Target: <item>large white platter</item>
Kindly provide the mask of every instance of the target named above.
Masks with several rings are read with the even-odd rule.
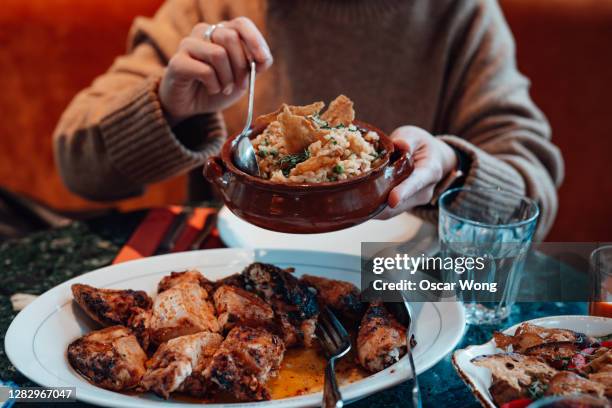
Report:
[[[404,247],[403,251],[419,255],[423,253],[432,254],[438,250],[438,241],[436,233],[436,227],[409,213],[403,213],[393,218],[386,220],[379,220],[373,219],[353,227],[333,232],[316,234],[295,234],[281,233],[264,229],[244,221],[231,212],[226,206],[219,211],[217,226],[222,240],[228,247],[237,248],[249,248],[294,249],[320,251],[330,251],[360,256],[362,242],[396,242],[406,243],[410,249]]]
[[[172,254],[143,259],[106,267],[80,276],[51,289],[32,303],[15,318],[8,330],[5,341],[5,349],[10,360],[22,373],[33,381],[44,386],[75,386],[79,400],[103,406],[130,408],[135,407],[193,407],[190,403],[162,400],[151,394],[131,396],[105,390],[91,385],[72,369],[66,360],[66,348],[70,342],[91,330],[90,322],[72,301],[70,285],[77,282],[105,288],[127,288],[144,290],[154,295],[157,283],[161,277],[174,271],[196,268],[213,280],[241,271],[243,267],[254,261],[268,262],[282,267],[295,266],[298,274],[307,273],[350,281],[358,285],[360,280],[360,258],[355,256],[320,252],[271,250],[217,249]],[[419,373],[431,367],[453,349],[463,334],[465,322],[463,308],[457,303],[441,303],[437,304],[425,304],[417,322],[416,335],[415,362]],[[406,358],[383,371],[342,388],[343,395],[348,401],[361,398],[406,380],[409,372]],[[241,406],[302,407],[320,405],[321,393],[286,399],[247,404],[209,404],[213,406]]]
[[[488,408],[496,408],[489,390],[492,383],[491,371],[487,368],[475,366],[470,360],[478,356],[494,354],[502,351],[497,346],[494,340],[492,339],[486,343],[481,345],[473,345],[464,349],[458,350],[453,353],[452,362],[459,375],[470,388],[483,407]],[[540,318],[528,321],[532,324],[549,328],[557,328],[573,330],[579,332],[595,337],[607,335],[612,333],[612,319],[603,317],[567,315],[569,316],[555,316]],[[517,324],[503,331],[506,335],[513,335],[520,324]]]

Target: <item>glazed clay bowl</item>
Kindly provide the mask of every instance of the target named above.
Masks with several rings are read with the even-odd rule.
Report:
[[[356,125],[367,130],[373,130],[379,134],[381,147],[386,153],[381,163],[369,172],[356,178],[334,182],[290,184],[275,183],[268,180],[250,175],[238,169],[231,160],[231,143],[237,136],[229,138],[223,145],[220,156],[211,157],[207,161],[204,172],[205,176],[216,188],[227,206],[234,214],[250,223],[266,229],[280,232],[305,234],[329,232],[355,226],[377,215],[386,207],[388,195],[393,188],[407,177],[412,172],[412,163],[409,157],[395,152],[393,144],[388,136],[378,129],[365,123],[355,121]],[[257,128],[252,131],[251,137],[255,137],[265,129]]]

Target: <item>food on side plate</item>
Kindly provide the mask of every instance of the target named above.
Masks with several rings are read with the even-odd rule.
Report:
[[[270,400],[270,393],[265,384],[269,378],[276,375],[281,363],[285,350],[285,346],[281,338],[261,328],[255,328],[240,326],[232,329],[214,355],[210,364],[205,371],[205,376],[222,389],[230,392],[241,400]]]
[[[292,106],[284,104],[279,110],[259,117],[255,120],[255,126],[264,130],[252,140],[262,177],[278,183],[313,183],[330,182],[349,179],[365,174],[378,165],[385,152],[379,150],[379,134],[375,131],[364,129],[354,123],[355,113],[352,100],[342,94],[333,101],[325,112],[322,111],[325,105],[322,101],[304,106]]]
[[[88,285],[78,284],[74,284],[71,288],[74,298],[84,312],[97,322],[105,326],[120,325],[126,325],[129,319],[132,315],[132,308],[137,307],[143,309],[150,309],[152,304],[152,300],[144,291],[124,290],[100,289]]]
[[[609,347],[612,343],[603,339],[597,339],[572,330],[541,327],[530,323],[523,323],[517,329],[514,335],[506,335],[500,332],[493,335],[496,346],[503,351],[496,354],[479,356],[471,360],[474,365],[489,368],[492,376],[492,384],[489,390],[494,401],[499,407],[521,400],[536,400],[543,396],[585,394],[597,397],[612,397],[612,351]]]
[[[141,388],[145,391],[150,390],[162,397],[167,399],[172,392],[179,390],[200,396],[206,393],[206,385],[200,387],[200,382],[193,379],[186,381],[190,376],[199,377],[224,339],[220,334],[203,331],[198,333],[174,338],[165,343],[161,344],[147,363],[147,370],[141,381]]]
[[[77,371],[95,385],[115,391],[151,392],[165,399],[175,396],[186,395],[209,402],[232,400],[239,401],[258,401],[320,391],[323,377],[324,357],[314,333],[320,306],[330,305],[340,314],[360,320],[362,316],[358,289],[350,283],[307,275],[299,279],[293,274],[294,268],[283,269],[270,264],[252,263],[240,273],[212,282],[197,270],[174,272],[160,280],[154,301],[142,292],[99,289],[83,285],[73,285],[75,300],[81,307],[91,309],[91,302],[82,302],[82,293],[94,294],[104,300],[105,310],[117,312],[124,323],[89,333],[71,343],[68,348],[68,360]],[[395,362],[405,353],[405,330],[380,303],[374,303],[363,317],[357,338],[355,355],[348,356],[340,362],[338,373],[347,373],[346,381],[353,381],[383,369]],[[315,369],[317,379],[310,379],[311,387],[281,384],[296,382],[295,377]],[[137,293],[149,301],[134,301],[135,296],[123,296]],[[287,357],[287,374],[281,374]],[[103,319],[97,319],[103,326],[108,322]]]
[[[381,302],[371,302],[363,317],[359,328],[357,340],[358,358],[363,367],[372,372],[378,372],[397,362],[407,352],[406,343],[406,332],[405,327],[400,324],[386,308]]]
[[[74,341],[68,346],[67,355],[69,361],[73,368],[94,384],[107,389],[117,391],[124,391],[132,389],[139,385],[141,379],[145,372],[145,363],[147,356],[141,347],[136,338],[130,330],[121,326],[112,326],[88,334]]]

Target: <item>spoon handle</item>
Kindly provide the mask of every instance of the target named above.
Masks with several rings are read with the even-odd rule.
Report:
[[[256,74],[256,66],[255,62],[251,60],[249,63],[250,68],[249,79],[249,85],[248,106],[247,119],[244,128],[241,133],[241,137],[244,137],[248,132],[251,126],[253,114],[254,97],[254,93]]]

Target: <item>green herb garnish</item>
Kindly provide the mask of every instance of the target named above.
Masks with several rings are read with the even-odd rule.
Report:
[[[258,152],[258,156],[262,158],[265,158],[267,156],[268,152],[266,150],[260,149]]]
[[[284,175],[287,177],[292,169],[298,164],[305,161],[310,157],[310,153],[307,149],[302,152],[297,154],[291,155],[287,155],[280,157],[279,162],[281,168]]]
[[[339,174],[343,174],[344,172],[344,167],[340,164],[336,164],[333,169],[334,173]]]

